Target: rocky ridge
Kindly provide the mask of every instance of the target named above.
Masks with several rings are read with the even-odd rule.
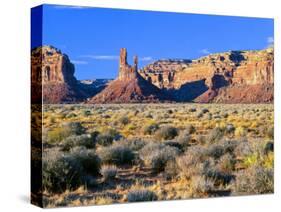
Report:
[[[173,95],[175,100],[182,102],[188,101],[203,102],[219,102],[232,103],[230,102],[250,103],[273,102],[274,64],[274,53],[272,48],[258,51],[231,51],[223,53],[213,54],[191,61],[184,60],[172,61],[157,61],[141,69],[140,73],[144,78],[160,88],[168,90]],[[253,92],[244,94],[243,89],[254,91]],[[172,68],[171,64],[178,64]],[[227,95],[228,93],[233,95]]]
[[[127,61],[127,50],[123,47],[120,52],[120,56],[118,77],[114,80],[89,80],[79,81],[75,78],[74,73],[75,69],[69,58],[59,50],[51,46],[44,46],[32,50],[31,57],[31,70],[32,102],[37,103],[41,103],[43,95],[43,102],[52,104],[63,103],[75,103],[79,102],[92,103],[107,103],[162,102],[166,101],[181,102],[218,103],[268,103],[273,102],[274,78],[274,52],[273,48],[255,51],[232,51],[221,53],[213,54],[194,60],[180,60],[168,59],[156,61],[140,69],[138,67],[138,58],[134,56],[134,61],[133,65],[129,65]]]

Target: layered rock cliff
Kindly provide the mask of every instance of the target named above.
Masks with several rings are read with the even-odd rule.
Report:
[[[74,76],[74,65],[70,61],[67,55],[62,54],[61,51],[51,46],[44,46],[32,50],[31,57],[31,81],[33,86],[32,89],[33,93],[32,98],[35,102],[39,101],[43,98],[43,103],[54,103],[69,102],[73,102],[80,99],[79,94],[80,94],[77,88],[77,81]],[[36,90],[41,92],[37,95]]]
[[[257,51],[232,51],[223,53],[213,54],[191,61],[187,60],[163,60],[157,61],[145,67],[139,71],[144,78],[152,83],[157,87],[167,89],[173,95],[175,100],[180,102],[191,101],[199,102],[252,103],[273,102],[274,64],[274,57],[273,48]],[[249,94],[242,91],[251,91]]]
[[[44,46],[33,49],[31,53],[31,69],[32,103],[44,103],[48,104],[67,103],[75,103],[80,102],[94,95],[101,90],[102,87],[98,88],[81,83],[77,81],[74,75],[75,69],[68,56],[56,48],[51,46]]]

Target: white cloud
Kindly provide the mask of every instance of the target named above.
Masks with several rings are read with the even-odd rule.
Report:
[[[71,60],[72,63],[78,65],[85,65],[89,63],[87,61],[75,60]]]
[[[268,48],[269,47],[273,47],[274,43],[274,37],[271,36],[267,37]]]
[[[210,54],[211,52],[207,49],[203,49],[199,51],[200,53],[205,54]]]
[[[95,60],[117,60],[119,59],[119,55],[81,55],[80,58],[89,58]],[[153,58],[149,56],[144,56],[146,57],[141,57],[140,56],[139,61],[149,61],[153,60]]]
[[[153,60],[153,58],[149,56],[145,57],[143,57],[139,58],[139,61],[149,61]]]
[[[87,9],[90,7],[83,6],[85,7],[81,6],[68,6],[60,5],[56,5],[52,8],[59,9]]]
[[[81,55],[80,57],[84,58],[88,58],[96,60],[118,60],[119,58],[119,56],[115,55]]]

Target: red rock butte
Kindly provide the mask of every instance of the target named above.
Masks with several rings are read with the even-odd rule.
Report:
[[[88,103],[126,103],[157,102],[169,99],[167,98],[170,96],[160,89],[143,78],[138,72],[138,61],[137,56],[134,56],[134,62],[133,66],[129,65],[127,61],[127,52],[126,48],[121,48],[120,52],[119,69],[118,78],[113,81],[101,92],[88,101]]]
[[[220,53],[211,54],[194,60],[182,59],[164,59],[155,61],[139,69],[137,56],[134,56],[132,65],[128,64],[127,59],[127,48],[121,48],[119,61],[118,76],[115,80],[96,87],[86,86],[74,77],[75,68],[66,54],[51,46],[43,46],[32,50],[31,55],[31,68],[32,102],[42,102],[51,104],[66,103],[139,103],[162,102],[187,102],[210,103],[272,103],[274,99],[274,48],[269,48],[262,50],[240,51],[231,51]]]

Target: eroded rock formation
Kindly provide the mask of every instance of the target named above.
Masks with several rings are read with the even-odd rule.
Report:
[[[58,103],[76,102],[82,99],[83,95],[79,88],[78,83],[74,75],[74,65],[70,61],[67,55],[64,54],[59,50],[51,46],[43,46],[32,50],[31,55],[31,72],[32,94],[32,102],[37,103],[41,103],[41,102],[53,104]]]
[[[192,61],[182,60],[157,61],[145,67],[139,71],[143,77],[158,87],[167,89],[176,101],[184,102],[186,101],[205,102],[250,103],[273,102],[274,64],[274,57],[273,48],[263,50],[257,51],[232,51],[223,53],[213,54]],[[250,93],[244,93],[242,89],[249,91],[253,91]]]
[[[124,103],[147,102],[157,102],[169,99],[167,95],[161,90],[149,82],[144,79],[138,72],[138,63],[136,55],[134,58],[134,65],[132,66],[127,63],[127,52],[125,48],[122,48],[120,52],[119,71],[118,78],[111,82],[109,84],[105,89],[88,101],[88,103]]]

